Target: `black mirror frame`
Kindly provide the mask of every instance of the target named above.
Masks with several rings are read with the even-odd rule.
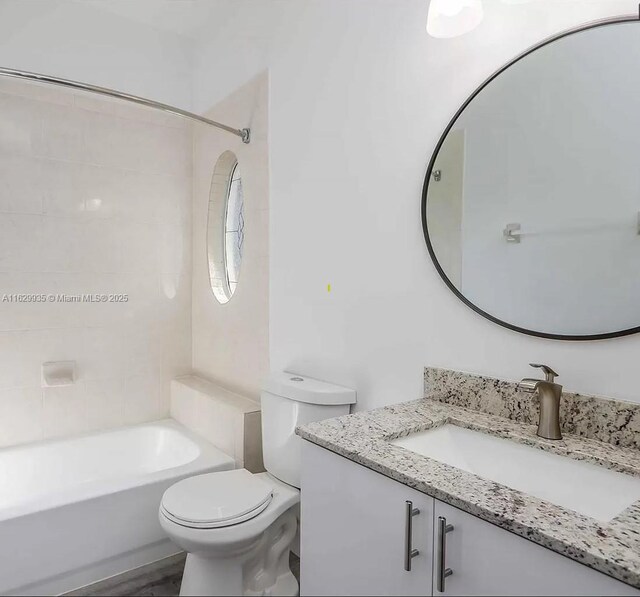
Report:
[[[488,85],[501,74],[509,68],[530,54],[543,47],[571,35],[596,28],[623,23],[635,22],[640,23],[640,6],[639,14],[631,16],[621,16],[597,21],[562,32],[546,39],[528,49],[503,66],[495,72],[478,87],[474,91],[460,107],[449,122],[436,145],[429,163],[423,186],[421,209],[421,215],[424,238],[432,261],[438,273],[450,290],[465,304],[481,316],[505,328],[527,335],[548,339],[572,341],[602,340],[616,338],[635,334],[640,332],[640,325],[635,327],[608,333],[584,335],[571,335],[555,334],[531,330],[511,324],[489,314],[466,298],[455,286],[447,276],[439,263],[429,236],[427,221],[427,200],[429,185],[431,181],[436,159],[445,140],[458,118],[475,97]]]

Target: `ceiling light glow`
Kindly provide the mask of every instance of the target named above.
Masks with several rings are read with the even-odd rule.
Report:
[[[479,25],[483,18],[483,8],[481,0],[431,0],[427,21],[427,31],[432,37],[441,38],[449,38],[462,35],[474,29]]]

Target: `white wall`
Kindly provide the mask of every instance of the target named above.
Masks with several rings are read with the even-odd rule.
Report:
[[[113,88],[189,109],[191,102],[191,43],[181,36],[154,29],[100,9],[99,3],[80,0],[0,0],[0,66],[37,72]]]
[[[169,382],[174,376],[190,372],[191,359],[191,129],[179,118],[145,109],[13,80],[0,80],[0,446],[163,418],[169,414]],[[41,386],[41,366],[44,362],[69,360],[77,362],[77,383],[48,389]],[[61,296],[125,295],[127,299],[114,302],[65,302]]]
[[[205,109],[263,69],[270,68],[270,125],[271,209],[270,232],[270,356],[272,369],[288,368],[358,388],[360,409],[415,398],[421,394],[423,365],[441,366],[515,379],[530,373],[527,362],[547,362],[559,371],[567,389],[640,400],[636,372],[640,338],[634,337],[595,343],[552,342],[516,334],[484,320],[459,302],[441,282],[427,255],[419,218],[421,188],[428,160],[439,135],[458,106],[484,78],[523,49],[558,31],[604,16],[638,13],[636,0],[539,0],[510,7],[495,0],[486,1],[486,19],[476,31],[454,40],[435,40],[426,35],[427,0],[285,0],[274,2],[232,0],[229,20],[211,26],[210,36],[197,48],[194,106]]]

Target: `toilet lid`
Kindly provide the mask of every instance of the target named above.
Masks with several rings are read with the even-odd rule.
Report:
[[[185,479],[170,487],[163,495],[161,509],[166,516],[179,524],[195,528],[213,528],[232,525],[255,517],[266,508],[272,499],[273,488],[268,484],[245,469],[237,469],[200,475]]]

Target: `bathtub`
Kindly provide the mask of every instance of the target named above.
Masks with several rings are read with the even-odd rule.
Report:
[[[0,595],[49,595],[62,593],[160,559],[181,551],[167,539],[158,522],[158,509],[161,497],[166,488],[182,478],[210,471],[234,469],[234,460],[172,420],[157,422],[61,440],[49,441],[0,450]]]

